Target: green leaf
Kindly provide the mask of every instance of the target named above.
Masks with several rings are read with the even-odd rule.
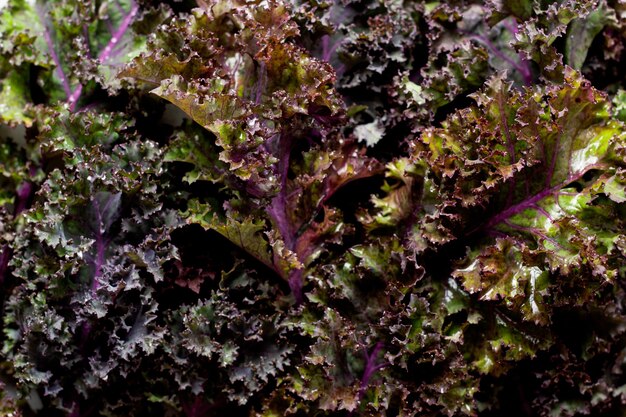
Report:
[[[2,86],[0,90],[0,121],[13,126],[20,124],[30,127],[33,123],[33,119],[26,108],[27,103],[31,102],[29,89],[27,81],[27,72],[25,75],[23,71],[13,70],[9,70],[2,82]]]
[[[187,212],[182,214],[188,223],[196,223],[208,230],[214,230],[220,234],[254,258],[271,268],[275,269],[271,252],[268,242],[262,234],[267,229],[263,221],[246,218],[241,221],[233,218],[222,219],[212,212],[210,206],[194,200],[190,202]]]
[[[600,33],[605,26],[611,23],[616,23],[615,11],[608,6],[605,0],[602,0],[596,8],[587,15],[576,19],[571,22],[566,33],[565,58],[565,62],[575,69],[580,71],[588,54],[588,50],[597,34]]]
[[[469,265],[454,270],[453,276],[461,280],[463,286],[470,294],[478,294],[480,301],[493,300],[497,301],[504,300],[506,306],[513,310],[520,311],[524,320],[544,325],[550,324],[551,310],[546,298],[550,281],[548,271],[542,269],[542,265],[536,266],[529,265],[528,259],[532,256],[525,247],[519,247],[513,239],[498,239],[495,245],[482,248],[478,255],[472,254],[468,257],[472,261]]]
[[[225,181],[228,176],[228,167],[223,161],[219,160],[219,150],[204,130],[196,128],[189,124],[176,133],[176,137],[170,141],[168,148],[164,156],[164,161],[169,162],[182,162],[190,164],[194,167],[185,173],[183,180],[191,184],[197,181],[210,181],[216,183]]]

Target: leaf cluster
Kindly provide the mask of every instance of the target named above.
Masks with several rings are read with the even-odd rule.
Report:
[[[626,54],[626,5],[608,0],[421,1],[361,0],[212,0],[157,2],[146,0],[9,0],[0,13],[0,414],[31,416],[373,416],[617,416],[626,412],[626,233]]]

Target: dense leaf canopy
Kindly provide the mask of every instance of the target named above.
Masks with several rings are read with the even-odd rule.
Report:
[[[405,1],[383,0],[58,0],[8,0],[0,3],[0,416],[247,416],[619,416],[626,413],[626,5],[622,0]]]

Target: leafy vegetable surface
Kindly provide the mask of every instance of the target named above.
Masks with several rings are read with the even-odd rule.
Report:
[[[27,416],[404,416],[615,416],[624,414],[625,297],[626,131],[624,62],[625,6],[619,1],[507,1],[395,2],[384,0],[114,1],[64,0],[56,2],[10,0],[0,6],[0,414]]]

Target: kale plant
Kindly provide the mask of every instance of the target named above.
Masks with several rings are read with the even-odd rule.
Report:
[[[58,0],[0,0],[0,416],[155,416],[327,416],[619,416],[626,413],[626,5],[622,0],[404,1],[378,0]]]

